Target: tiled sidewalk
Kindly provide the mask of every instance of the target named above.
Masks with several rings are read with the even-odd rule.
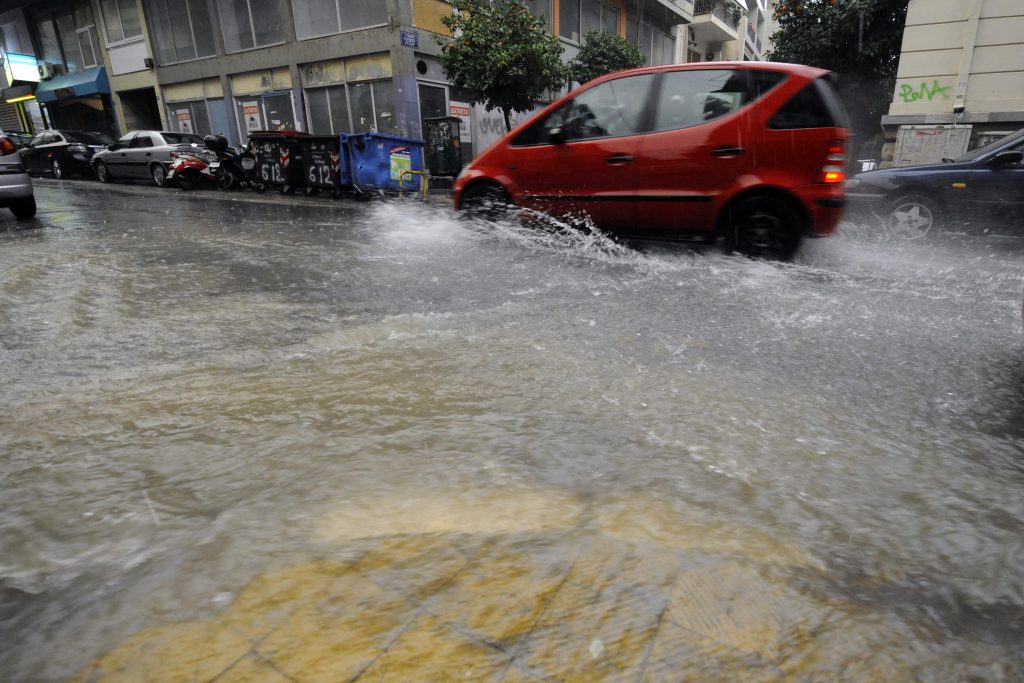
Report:
[[[885,644],[900,641],[897,631],[880,613],[832,598],[818,598],[794,587],[794,577],[819,574],[822,568],[809,556],[750,530],[696,522],[650,526],[651,515],[636,516],[628,505],[606,507],[599,511],[563,502],[546,510],[530,504],[501,518],[521,520],[524,530],[516,530],[507,521],[459,520],[457,511],[427,510],[429,532],[412,533],[417,521],[402,522],[400,510],[378,530],[399,531],[363,540],[367,549],[355,562],[318,561],[263,575],[250,583],[223,613],[213,619],[169,625],[139,632],[79,673],[77,681],[475,681],[892,681],[912,678]],[[353,514],[326,523],[326,533],[358,523]]]

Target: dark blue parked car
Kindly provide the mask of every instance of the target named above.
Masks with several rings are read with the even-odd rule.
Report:
[[[879,217],[894,235],[906,239],[917,239],[947,227],[971,224],[978,228],[988,228],[998,224],[1007,225],[1024,236],[1024,128],[1004,138],[971,151],[959,158],[938,163],[876,170],[860,173],[846,183],[846,196],[850,212],[854,214],[870,212]]]

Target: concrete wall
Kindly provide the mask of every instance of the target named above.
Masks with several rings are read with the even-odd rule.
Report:
[[[911,0],[909,7],[894,95],[887,123],[954,123],[954,114],[964,123],[1003,120],[1024,121],[1024,3],[1020,0]]]

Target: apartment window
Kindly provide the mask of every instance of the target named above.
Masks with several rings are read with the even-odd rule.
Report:
[[[631,15],[627,19],[627,27],[626,38],[628,42],[638,45],[641,53],[645,58],[647,65],[654,65],[669,64],[674,62],[675,44],[675,39],[658,28],[644,21],[640,20],[635,16]]]
[[[312,38],[375,25],[386,24],[388,19],[386,4],[382,2],[367,2],[363,0],[292,0],[297,38],[302,39]]]
[[[544,25],[549,31],[551,27],[551,0],[526,0],[525,3],[532,16],[539,18],[544,18]]]
[[[280,0],[217,0],[221,20],[226,52],[236,52],[261,46],[283,43],[285,38]]]
[[[603,30],[618,34],[620,10],[610,4],[596,0],[561,0],[559,15],[559,32],[562,37],[579,43],[581,38],[592,31]]]
[[[56,58],[56,62],[63,62],[70,73],[97,66],[100,58],[99,45],[91,9],[87,4],[78,6],[74,12],[66,12],[56,16],[57,29],[64,52],[64,59]],[[51,61],[48,57],[45,61]]]
[[[63,63],[60,47],[55,27],[53,22],[49,17],[38,22],[36,26],[42,49],[42,59],[46,62],[59,64]]]
[[[115,43],[125,40],[142,36],[141,24],[135,0],[100,0],[100,5],[104,21],[106,36],[109,43]]]
[[[150,30],[155,43],[157,60],[162,65],[191,60],[216,54],[215,49],[211,17],[206,0],[147,0],[147,14],[149,18]]]

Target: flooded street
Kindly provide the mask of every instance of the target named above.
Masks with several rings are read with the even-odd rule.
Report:
[[[457,220],[446,203],[287,200],[245,192],[229,202],[214,194],[39,180],[37,229],[16,230],[8,211],[0,220],[0,675],[4,681],[109,680],[479,680],[832,680],[1021,681],[1024,677],[1024,352],[1021,318],[1024,243],[991,233],[905,244],[861,228],[806,244],[792,264],[757,262],[677,245],[622,245],[601,237]]]

